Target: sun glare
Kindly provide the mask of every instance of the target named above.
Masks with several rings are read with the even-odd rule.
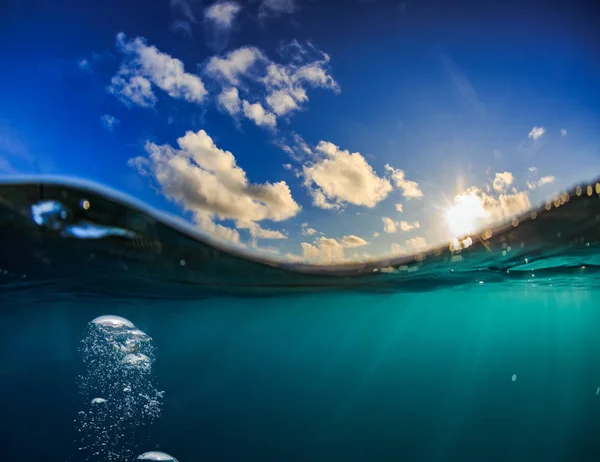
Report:
[[[458,237],[468,233],[473,232],[478,224],[479,219],[487,216],[480,199],[473,195],[465,195],[467,196],[458,197],[455,205],[446,211],[446,220],[453,238]]]

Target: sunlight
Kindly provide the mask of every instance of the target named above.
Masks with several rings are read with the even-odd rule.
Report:
[[[464,195],[456,197],[456,204],[446,211],[446,220],[453,237],[457,237],[474,231],[478,223],[478,219],[483,218],[487,216],[480,199],[474,195]]]

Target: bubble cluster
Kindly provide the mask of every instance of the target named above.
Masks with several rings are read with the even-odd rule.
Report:
[[[179,462],[175,458],[163,452],[157,451],[147,452],[142,454],[137,457],[138,460],[154,461],[175,462]]]
[[[79,448],[85,455],[85,461],[114,461],[133,460],[135,456],[134,450],[137,444],[136,437],[136,429],[149,423],[160,416],[163,396],[164,392],[158,390],[152,372],[155,355],[151,337],[135,327],[131,321],[118,316],[107,315],[98,317],[89,323],[80,347],[80,351],[84,366],[84,372],[79,378],[79,386],[83,401],[87,404],[85,410],[80,411],[76,420],[79,439]],[[172,458],[147,460],[176,460]]]

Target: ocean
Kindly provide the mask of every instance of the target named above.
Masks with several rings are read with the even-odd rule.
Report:
[[[487,229],[431,251],[379,261],[321,267],[266,259],[231,249],[200,235],[187,224],[152,210],[123,195],[89,183],[64,179],[24,179],[0,183],[0,333],[1,461],[95,461],[176,460],[180,462],[221,461],[587,461],[600,460],[600,183],[582,184],[499,228]]]

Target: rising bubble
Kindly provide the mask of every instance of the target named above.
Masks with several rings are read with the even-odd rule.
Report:
[[[136,458],[140,460],[153,461],[177,462],[179,462],[174,457],[162,452],[158,451],[152,451],[141,454]]]

